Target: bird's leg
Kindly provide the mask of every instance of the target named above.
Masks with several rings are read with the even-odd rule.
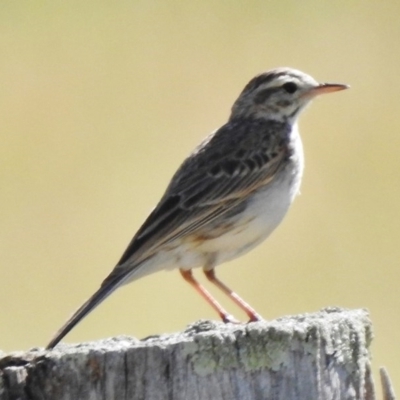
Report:
[[[214,269],[203,269],[204,274],[210,282],[214,284],[220,289],[237,305],[248,315],[250,319],[249,322],[258,321],[264,320],[253,308],[234,292],[221,281],[216,277]]]
[[[211,306],[219,315],[223,322],[237,323],[239,322],[222,307],[212,296],[198,281],[194,278],[191,270],[187,270],[179,269],[182,276]]]

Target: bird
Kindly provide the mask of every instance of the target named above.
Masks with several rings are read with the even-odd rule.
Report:
[[[177,268],[182,276],[209,304],[224,322],[239,322],[227,312],[195,278],[192,272],[193,268],[202,268],[206,278],[223,292],[247,314],[249,322],[262,320],[262,316],[216,276],[214,267],[243,255],[264,241],[281,222],[299,190],[303,172],[304,161],[302,143],[298,129],[298,117],[307,105],[316,97],[322,94],[348,89],[348,85],[333,83],[319,83],[309,75],[293,68],[283,67],[261,73],[248,82],[233,105],[227,122],[204,139],[183,162],[172,178],[161,199],[134,236],[117,264],[98,289],[67,321],[51,340],[45,349],[52,349],[87,315],[119,287],[155,272]]]

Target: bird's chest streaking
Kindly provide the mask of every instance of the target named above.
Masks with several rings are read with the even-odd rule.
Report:
[[[290,156],[284,160],[271,181],[258,189],[226,214],[215,220],[210,226],[191,235],[180,243],[180,249],[176,256],[174,261],[178,263],[180,268],[189,269],[208,265],[212,267],[235,258],[249,251],[269,236],[282,220],[299,190],[303,169],[303,152],[301,140],[296,125],[294,125],[289,136],[288,145]]]

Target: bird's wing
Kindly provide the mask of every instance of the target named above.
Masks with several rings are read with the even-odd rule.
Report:
[[[219,130],[188,158],[174,176],[165,194],[158,205],[149,216],[130,243],[113,272],[118,273],[118,267],[130,268],[151,256],[165,245],[177,239],[190,235],[232,209],[246,199],[249,194],[272,181],[281,164],[289,155],[288,141],[281,136],[268,132],[268,126],[264,135],[252,135],[251,131],[242,131],[244,138],[237,134],[237,127],[232,127],[228,125]],[[232,139],[240,143],[230,143],[227,147],[217,141],[226,141],[232,129],[236,129],[235,134]]]

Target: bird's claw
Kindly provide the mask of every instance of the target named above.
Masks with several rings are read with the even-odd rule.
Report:
[[[233,316],[229,314],[226,314],[221,316],[223,322],[226,323],[240,324],[240,321],[239,321],[233,317]]]

